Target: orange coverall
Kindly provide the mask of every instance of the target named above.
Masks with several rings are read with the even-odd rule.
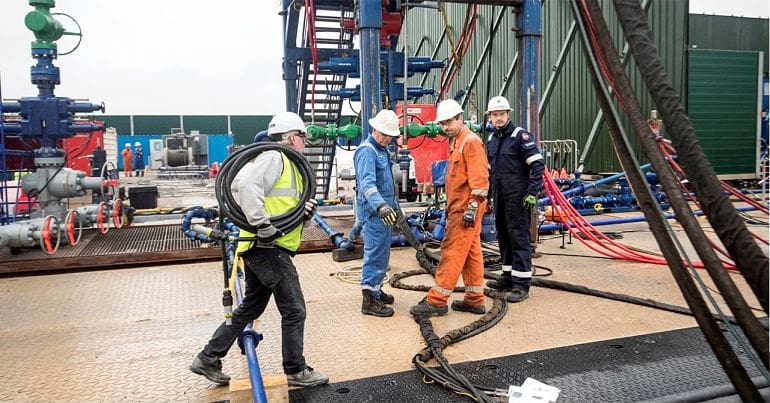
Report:
[[[122,151],[123,164],[124,168],[124,176],[132,176],[132,153],[130,149],[125,147]]]
[[[454,140],[450,148],[450,161],[446,176],[447,218],[444,238],[441,245],[441,255],[435,276],[436,286],[432,287],[427,296],[427,302],[436,306],[445,306],[461,274],[465,288],[464,302],[472,307],[484,304],[483,284],[484,266],[480,242],[480,236],[482,217],[486,207],[486,201],[489,185],[487,158],[482,140],[466,127]],[[467,228],[463,226],[463,216],[472,198],[479,202],[475,225]]]

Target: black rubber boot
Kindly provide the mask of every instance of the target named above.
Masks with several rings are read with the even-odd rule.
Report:
[[[380,301],[384,304],[388,305],[392,305],[395,301],[394,296],[390,294],[386,294],[383,290],[380,290]]]
[[[510,272],[503,272],[498,280],[491,280],[486,283],[487,287],[501,291],[509,291],[513,289],[514,282]]]
[[[362,314],[380,317],[389,317],[394,315],[394,311],[392,308],[385,305],[383,303],[380,299],[375,298],[370,290],[362,290],[363,301],[361,310]]]

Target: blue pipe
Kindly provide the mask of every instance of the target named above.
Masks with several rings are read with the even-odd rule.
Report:
[[[362,140],[372,131],[368,121],[381,109],[380,56],[380,32],[382,25],[382,0],[360,0],[359,5],[360,63],[361,101]]]
[[[391,242],[391,246],[405,246],[410,245],[403,233],[399,231],[399,233],[392,235]],[[432,237],[421,232],[414,227],[410,227],[412,233],[419,242],[423,242],[434,239]]]
[[[541,16],[541,0],[524,0],[521,10],[517,17],[519,29],[516,35],[518,48],[522,57],[521,64],[517,75],[518,79],[518,123],[528,129],[537,142],[540,136],[539,129],[539,89],[538,76],[540,64]]]
[[[433,233],[433,239],[438,240],[443,240],[446,222],[446,209],[441,210],[441,216],[436,222],[434,226]]]
[[[286,107],[286,111],[298,112],[297,91],[297,84],[298,77],[296,60],[290,59],[288,56],[290,49],[296,49],[297,30],[299,17],[298,11],[293,8],[294,1],[290,0],[282,0],[282,11],[283,29],[282,34],[284,47],[283,51],[284,59],[282,65],[283,75],[285,83]]]
[[[241,334],[240,343],[247,358],[247,364],[249,371],[249,376],[252,387],[252,397],[254,402],[267,402],[266,394],[263,383],[256,350],[258,342],[262,340],[262,335],[253,329],[253,324],[249,323]],[[243,292],[240,285],[240,281],[234,281],[236,300],[239,306],[243,301]],[[230,244],[227,249],[232,268],[236,269],[234,255],[234,244]]]
[[[593,188],[606,183],[613,182],[617,180],[626,176],[625,172],[622,172],[593,182],[587,183],[583,183],[580,185],[562,192],[562,195],[566,197],[578,193],[582,193],[589,189]],[[538,200],[538,205],[546,205],[550,203],[550,198],[547,196]],[[644,171],[652,168],[652,163],[641,165],[640,169]]]
[[[200,207],[195,207],[186,212],[183,216],[182,225],[182,231],[188,238],[206,243],[215,243],[217,241],[210,238],[191,229],[192,219],[195,218],[202,218],[208,220],[216,219],[216,214],[213,210]],[[224,224],[227,231],[231,232],[233,236],[237,237],[239,233],[239,228],[225,218]],[[235,259],[231,259],[232,262]]]
[[[605,219],[590,221],[588,222],[593,226],[597,226],[619,224],[638,222],[645,221],[646,219],[644,215],[622,218]],[[561,231],[566,230],[566,226],[562,223],[556,223],[552,224],[547,224],[539,226],[539,231],[554,231],[556,230]],[[741,207],[735,209],[740,212],[745,211],[752,211],[757,209],[753,207]],[[674,219],[676,215],[674,213],[665,214],[665,219]],[[702,210],[696,210],[692,213],[697,216],[705,215]]]
[[[256,347],[258,342],[262,337],[261,333],[256,333],[252,328],[251,324],[246,327],[242,336],[243,347],[246,354],[250,380],[252,387],[252,391],[253,401],[257,403],[267,403],[267,399],[261,374],[258,358],[256,352]]]
[[[344,240],[343,232],[336,231],[319,215],[317,213],[313,215],[313,219],[329,236],[331,241],[335,246],[339,248]]]
[[[202,218],[208,220],[214,219],[212,212],[206,209],[200,208],[195,208],[186,212],[183,217],[182,224],[182,230],[188,238],[206,243],[212,243],[216,241],[194,231],[190,228],[193,218]]]

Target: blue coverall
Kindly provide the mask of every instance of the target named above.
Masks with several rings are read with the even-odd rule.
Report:
[[[392,228],[381,221],[377,210],[382,204],[386,204],[393,208],[397,208],[395,197],[394,181],[391,167],[392,163],[386,149],[370,136],[361,143],[354,155],[354,164],[356,173],[357,189],[355,212],[357,221],[363,223],[364,249],[364,254],[361,285],[362,289],[370,290],[375,297],[379,299],[381,286],[388,268],[392,233]]]
[[[488,157],[490,172],[491,195],[493,199],[496,225],[502,261],[502,269],[511,273],[515,288],[529,290],[532,276],[531,261],[530,230],[531,214],[523,205],[524,198],[529,194],[536,196],[543,188],[542,181],[544,166],[543,158],[538,149],[534,136],[521,127],[517,127],[510,121],[503,128],[495,131],[488,142]]]
[[[144,172],[145,166],[143,150],[141,146],[136,146],[133,156],[134,161],[133,162],[133,168],[136,172],[136,176],[144,176]]]

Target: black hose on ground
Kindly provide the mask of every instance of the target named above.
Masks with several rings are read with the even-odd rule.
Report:
[[[443,355],[443,348],[449,345],[474,336],[487,330],[499,322],[507,312],[507,303],[504,299],[505,295],[494,290],[485,289],[484,294],[494,299],[493,307],[477,320],[460,328],[451,330],[440,339],[433,329],[432,323],[428,317],[422,316],[414,317],[428,346],[413,357],[412,361],[416,368],[427,378],[458,394],[470,397],[474,400],[482,402],[492,402],[490,395],[504,396],[506,391],[475,385],[464,376],[453,369]],[[426,292],[431,288],[425,285],[413,285],[403,284],[401,280],[415,275],[428,274],[434,275],[439,257],[438,253],[423,249],[418,249],[415,256],[422,268],[394,274],[389,281],[390,285],[395,288]],[[427,367],[427,362],[434,357],[439,364],[438,368]],[[464,287],[456,287],[453,292],[464,292]]]
[[[289,212],[270,218],[270,223],[283,233],[287,233],[304,221],[304,203],[315,195],[315,174],[310,165],[303,155],[297,151],[283,144],[277,143],[255,143],[238,150],[229,156],[223,163],[217,176],[215,184],[215,192],[219,206],[220,214],[227,218],[239,228],[247,231],[257,233],[257,228],[249,223],[242,210],[232,194],[231,185],[236,176],[245,165],[250,162],[260,154],[267,151],[278,151],[286,155],[298,167],[303,183],[303,188],[298,205]]]

